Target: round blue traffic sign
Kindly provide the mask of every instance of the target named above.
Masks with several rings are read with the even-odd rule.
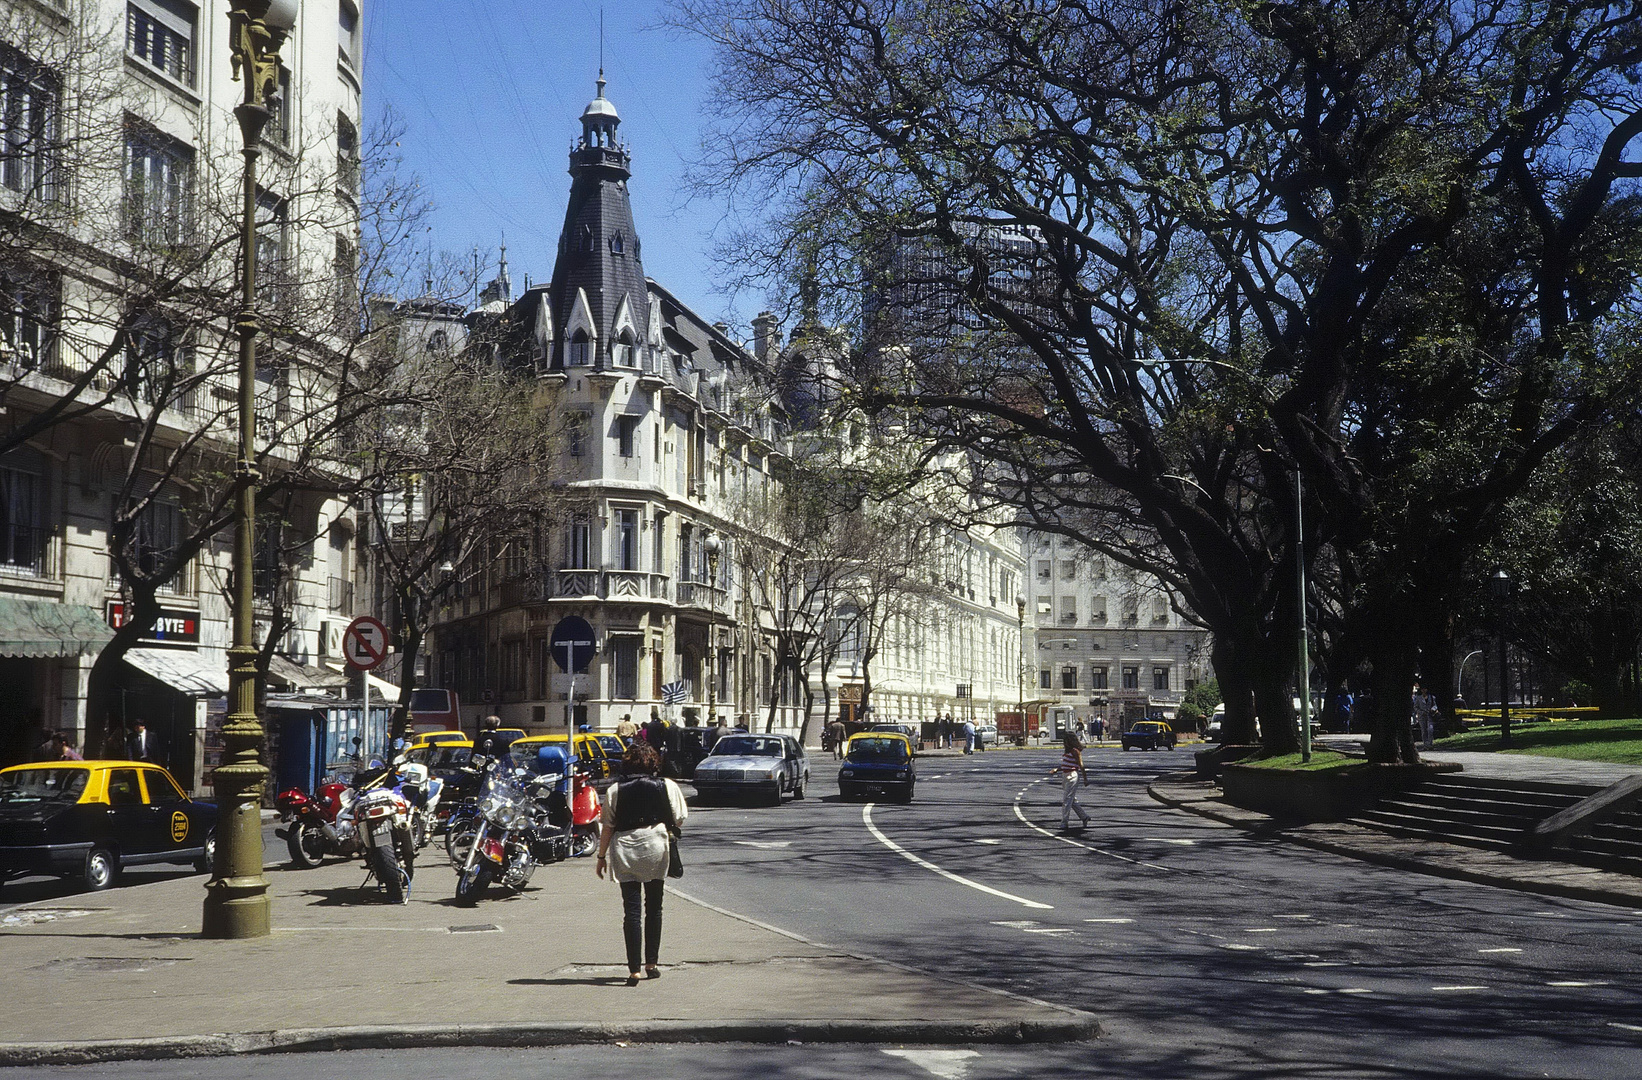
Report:
[[[561,619],[555,626],[550,639],[550,650],[556,664],[565,672],[584,672],[594,655],[595,645],[593,629],[585,619],[577,616],[568,616]]]

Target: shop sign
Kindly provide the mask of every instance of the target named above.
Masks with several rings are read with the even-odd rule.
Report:
[[[200,642],[200,620],[198,612],[180,609],[162,608],[158,618],[148,632],[138,640],[145,643],[196,645]],[[117,631],[126,623],[126,604],[122,601],[108,601],[107,623]]]

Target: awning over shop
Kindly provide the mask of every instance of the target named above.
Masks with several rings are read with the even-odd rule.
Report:
[[[203,649],[195,651],[152,648],[132,648],[122,658],[131,666],[182,693],[199,697],[225,696],[228,691],[228,662],[225,650]]]
[[[114,635],[97,609],[87,606],[0,596],[0,656],[28,658],[66,657],[96,654]]]
[[[284,684],[298,690],[346,689],[348,681],[346,676],[323,668],[302,666],[281,655],[275,654],[269,657],[269,675],[271,681]]]

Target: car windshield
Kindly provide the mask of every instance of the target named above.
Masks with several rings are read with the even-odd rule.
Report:
[[[438,748],[430,752],[423,762],[431,768],[458,768],[468,764],[472,755],[472,748],[458,746]]]
[[[763,756],[778,757],[783,755],[782,740],[775,738],[736,737],[732,736],[720,739],[713,749],[711,756]]]
[[[56,768],[52,769],[30,769],[0,774],[0,803],[76,802],[84,791],[88,780],[89,770]]]
[[[848,744],[847,760],[861,762],[901,762],[907,759],[907,747],[905,742],[899,739],[883,738],[867,738],[857,737]]]

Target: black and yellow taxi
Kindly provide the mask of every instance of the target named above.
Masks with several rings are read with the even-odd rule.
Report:
[[[0,769],[0,882],[29,874],[50,874],[82,881],[90,891],[109,888],[125,866],[156,863],[191,863],[201,872],[209,869],[214,850],[217,806],[189,799],[165,768],[146,763],[117,760],[40,762]]]
[[[910,802],[914,795],[916,780],[915,752],[911,739],[900,733],[871,731],[854,734],[846,742],[843,762],[838,773],[840,796],[846,800],[877,795],[891,797],[900,802]]]
[[[575,739],[576,754],[588,777],[595,781],[610,779],[618,770],[621,752],[612,753],[604,741],[605,736],[591,733],[578,733]],[[545,746],[563,746],[566,740],[565,734],[528,736],[514,741],[509,748],[510,754],[521,764],[530,767],[538,750]],[[616,739],[618,746],[621,740],[611,734],[608,738]]]
[[[431,731],[413,734],[411,745],[407,748],[412,751],[441,746],[471,746],[472,742],[464,732],[454,730]]]

